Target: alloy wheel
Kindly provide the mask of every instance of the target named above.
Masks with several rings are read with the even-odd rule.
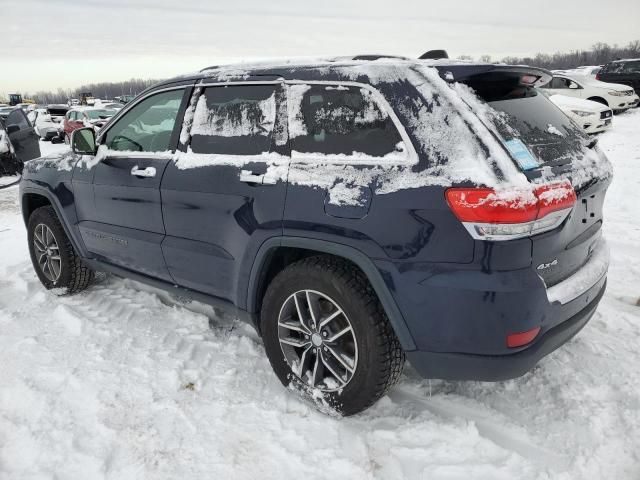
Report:
[[[353,328],[346,314],[335,301],[323,293],[312,290],[300,290],[289,296],[281,307],[278,320],[278,339],[287,363],[295,375],[306,385],[327,392],[336,391],[345,387],[352,378],[357,368],[358,358],[357,342]]]
[[[62,263],[59,246],[53,233],[47,225],[41,223],[36,226],[34,231],[33,240],[37,263],[44,276],[50,281],[54,283],[60,278],[62,267]]]

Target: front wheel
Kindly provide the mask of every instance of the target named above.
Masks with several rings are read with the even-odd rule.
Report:
[[[374,292],[364,275],[353,265],[336,258],[322,256],[308,258],[288,266],[273,279],[266,292],[261,313],[261,329],[267,355],[276,374],[285,386],[290,386],[315,400],[320,398],[342,415],[351,415],[366,409],[385,394],[398,380],[402,372],[405,358],[404,353]]]
[[[84,264],[73,248],[55,212],[50,205],[36,209],[31,215],[28,224],[28,240],[31,259],[35,270],[42,284],[48,289],[59,289],[60,294],[69,294],[84,290],[90,284],[94,277],[94,272]]]

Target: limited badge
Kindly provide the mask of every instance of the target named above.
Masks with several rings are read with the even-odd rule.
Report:
[[[509,151],[522,170],[531,170],[539,167],[539,163],[522,141],[518,139],[512,139],[504,142]]]

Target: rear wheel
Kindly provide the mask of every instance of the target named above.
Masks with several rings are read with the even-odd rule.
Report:
[[[58,289],[61,294],[74,293],[85,289],[90,284],[94,277],[93,271],[86,266],[74,250],[55,212],[51,206],[45,206],[35,210],[29,218],[28,227],[28,238],[30,255],[35,270],[42,284],[48,289]]]
[[[344,415],[355,414],[367,408],[381,397],[399,380],[404,364],[404,353],[373,290],[362,273],[353,265],[332,257],[311,257],[292,264],[279,273],[270,284],[264,298],[261,319],[261,329],[267,355],[276,374],[285,386],[290,386],[316,400],[320,397],[335,410]]]

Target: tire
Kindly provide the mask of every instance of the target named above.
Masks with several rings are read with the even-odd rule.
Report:
[[[261,311],[261,330],[266,352],[273,369],[283,385],[301,392],[321,407],[327,406],[344,416],[360,413],[381,398],[399,379],[403,370],[405,355],[377,297],[365,276],[352,264],[334,257],[318,256],[304,259],[288,266],[275,277],[267,288]],[[315,304],[317,326],[339,310],[343,311],[325,326],[331,331],[320,346],[315,343],[325,332],[321,329],[308,341],[303,331],[290,330],[292,326],[282,327],[281,318],[291,325],[296,323],[298,310],[291,299],[297,293],[299,304],[306,304],[306,290]],[[293,357],[303,358],[303,353],[308,347],[316,352],[308,351],[304,361],[306,375],[299,376],[290,365],[300,365]],[[342,365],[351,365],[353,372],[339,368],[334,351],[344,351]],[[281,338],[291,342],[294,336],[296,342],[308,342],[303,348],[281,343]],[[339,380],[322,364],[326,360],[343,377]],[[328,341],[335,337],[336,330],[345,331],[349,325],[352,329],[332,343]],[[302,325],[312,322],[308,307],[301,307],[306,318]],[[328,377],[318,382],[311,379],[315,367],[319,379],[323,374]]]
[[[41,283],[49,290],[56,289],[56,293],[63,294],[72,294],[86,289],[94,279],[94,272],[83,263],[81,259],[76,253],[63,228],[55,212],[50,205],[36,209],[31,215],[28,222],[28,238],[29,250],[33,266]],[[44,237],[46,246],[48,246],[51,254],[48,269],[43,265],[41,251]],[[53,242],[42,233],[48,230],[51,234]],[[58,254],[59,260],[54,260],[56,250]]]

